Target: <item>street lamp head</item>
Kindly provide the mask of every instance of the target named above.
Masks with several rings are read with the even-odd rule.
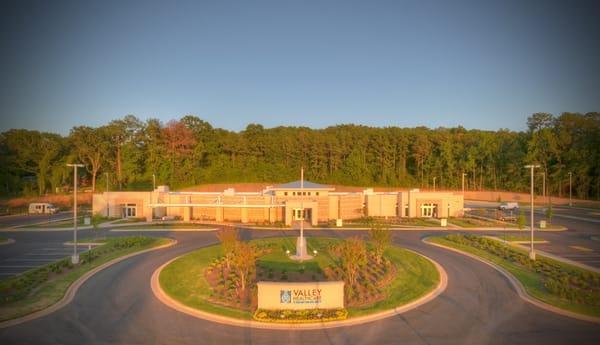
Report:
[[[73,167],[84,167],[84,165],[82,164],[71,164],[67,163],[66,166]]]
[[[525,165],[524,168],[538,168],[541,166],[539,165]]]

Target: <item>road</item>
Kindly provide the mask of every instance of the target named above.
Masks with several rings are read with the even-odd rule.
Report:
[[[520,300],[506,278],[490,267],[468,257],[422,243],[421,238],[434,232],[406,232],[394,233],[394,243],[420,252],[439,262],[448,273],[448,287],[442,295],[433,301],[404,314],[363,325],[315,331],[276,331],[249,329],[222,325],[194,318],[170,309],[154,298],[149,283],[152,272],[165,261],[194,249],[218,242],[215,235],[209,232],[191,233],[162,233],[180,241],[176,246],[140,255],[121,262],[95,275],[82,286],[72,303],[51,315],[12,327],[0,330],[0,338],[3,344],[249,344],[498,344],[595,344],[600,337],[600,329],[597,325],[560,316],[538,308]],[[325,236],[340,237],[357,234],[353,232],[309,230],[307,236]],[[284,235],[285,232],[243,231],[244,239]],[[56,241],[69,237],[67,233],[57,233],[52,237]],[[161,233],[151,232],[155,236]]]

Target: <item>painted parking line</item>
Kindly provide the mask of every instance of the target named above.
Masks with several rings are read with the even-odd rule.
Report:
[[[600,258],[600,255],[598,254],[575,254],[568,253],[561,255],[567,257],[580,258]]]
[[[34,258],[10,258],[12,259],[7,259],[3,261],[6,262],[52,262],[56,260],[52,258],[43,259],[35,258]]]
[[[588,252],[593,252],[593,250],[589,248],[581,246],[569,246],[570,248],[581,251]]]
[[[36,268],[70,257],[73,253],[73,247],[64,247],[61,243],[54,247],[37,248],[30,252],[0,261],[0,277],[4,278],[17,275],[31,269]],[[82,247],[77,247],[77,252],[81,254],[87,251],[89,247]]]

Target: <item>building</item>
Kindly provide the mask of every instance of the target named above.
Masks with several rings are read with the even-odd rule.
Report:
[[[107,192],[93,195],[93,213],[111,217],[128,217],[146,218],[147,222],[154,219],[179,218],[185,221],[221,221],[248,223],[271,223],[280,222],[290,225],[295,221],[304,219],[314,225],[335,220],[350,220],[367,216],[388,218],[393,217],[430,217],[437,218],[458,217],[463,215],[463,197],[461,193],[445,192],[423,192],[416,189],[394,192],[374,192],[372,188],[358,192],[336,192],[334,188],[328,186],[305,181],[302,189],[299,181],[268,187],[261,191],[251,192],[236,192],[232,187],[220,192],[173,192],[166,186],[160,186],[151,192]]]

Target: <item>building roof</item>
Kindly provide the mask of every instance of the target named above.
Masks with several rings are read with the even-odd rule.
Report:
[[[300,189],[301,187],[301,180],[291,182],[274,186],[272,189]],[[306,189],[315,189],[332,190],[335,188],[328,187],[330,186],[315,183],[308,181],[304,181],[303,186]]]

